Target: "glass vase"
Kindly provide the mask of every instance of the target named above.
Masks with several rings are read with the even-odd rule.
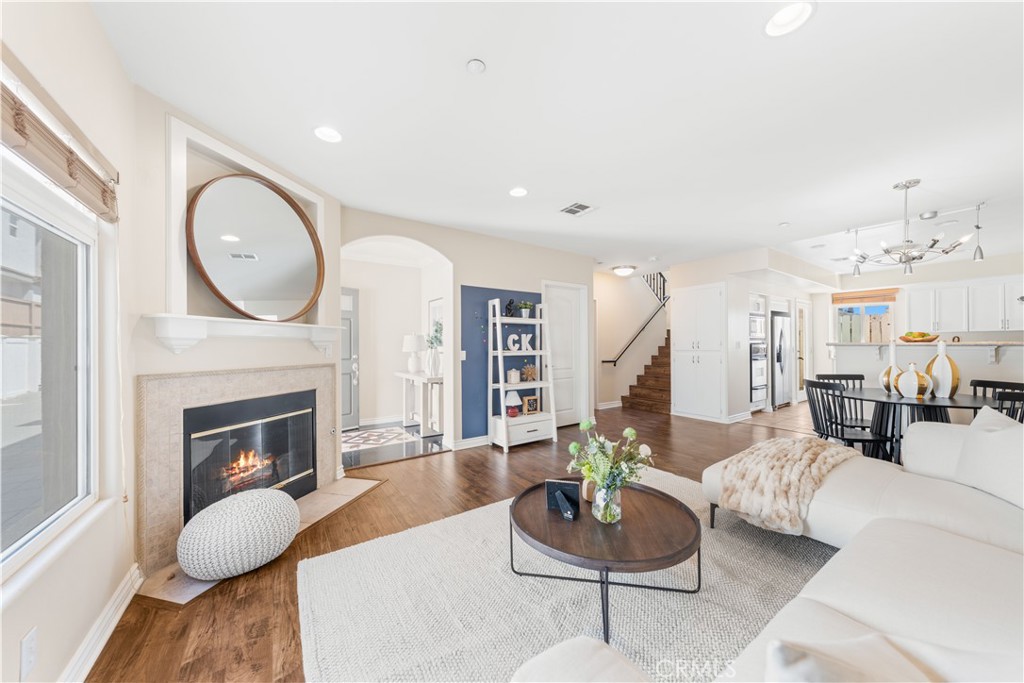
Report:
[[[621,489],[597,488],[594,493],[594,497],[592,505],[592,514],[599,521],[606,524],[613,524],[619,522],[621,518],[622,509],[621,502]]]

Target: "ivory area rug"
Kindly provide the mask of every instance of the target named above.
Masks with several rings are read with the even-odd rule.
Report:
[[[360,430],[343,433],[341,438],[342,444],[342,452],[346,452],[386,445],[414,441],[417,437],[410,434],[400,427],[388,427],[388,428]]]
[[[551,646],[580,634],[602,639],[599,586],[591,584],[516,576],[509,568],[508,500],[301,562],[298,567],[298,591],[304,671],[309,681],[507,681],[522,663]],[[809,539],[773,533],[748,525],[727,511],[719,511],[717,529],[702,528],[703,584],[700,593],[691,595],[612,586],[610,590],[611,644],[656,680],[708,680],[714,678],[831,557],[836,549]],[[681,499],[706,523],[709,508],[696,482],[658,470],[647,470],[643,482]],[[537,553],[515,537],[516,566],[518,570],[595,578],[597,573],[578,570]],[[696,579],[696,557],[674,568],[646,574],[614,575],[613,579],[690,588]]]

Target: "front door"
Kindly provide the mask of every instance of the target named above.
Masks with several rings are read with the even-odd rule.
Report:
[[[342,431],[359,428],[359,343],[358,306],[359,290],[349,288],[341,288],[341,318],[340,369],[340,395],[342,415],[341,424]]]
[[[549,328],[550,355],[548,360],[553,389],[556,412],[556,423],[558,427],[579,423],[585,416],[585,407],[588,400],[589,378],[587,367],[586,298],[586,288],[581,286],[555,283],[543,283],[542,297]]]

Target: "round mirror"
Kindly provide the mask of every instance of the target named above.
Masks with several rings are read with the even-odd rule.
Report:
[[[246,174],[233,174],[214,179],[198,188],[188,205],[186,228],[188,252],[199,275],[214,294],[227,306],[246,317],[259,320],[288,321],[301,317],[313,307],[322,290],[324,263],[322,249],[314,228],[299,204],[279,186],[263,178]]]

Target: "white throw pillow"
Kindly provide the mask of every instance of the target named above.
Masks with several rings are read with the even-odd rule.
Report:
[[[767,644],[765,680],[776,682],[800,682],[804,683],[890,681],[920,682],[934,680],[880,634],[874,633],[856,638],[810,643],[803,643],[774,640]]]
[[[985,406],[971,424],[964,439],[955,477],[957,482],[986,492],[1020,507],[1024,507],[1024,425],[990,408]]]

